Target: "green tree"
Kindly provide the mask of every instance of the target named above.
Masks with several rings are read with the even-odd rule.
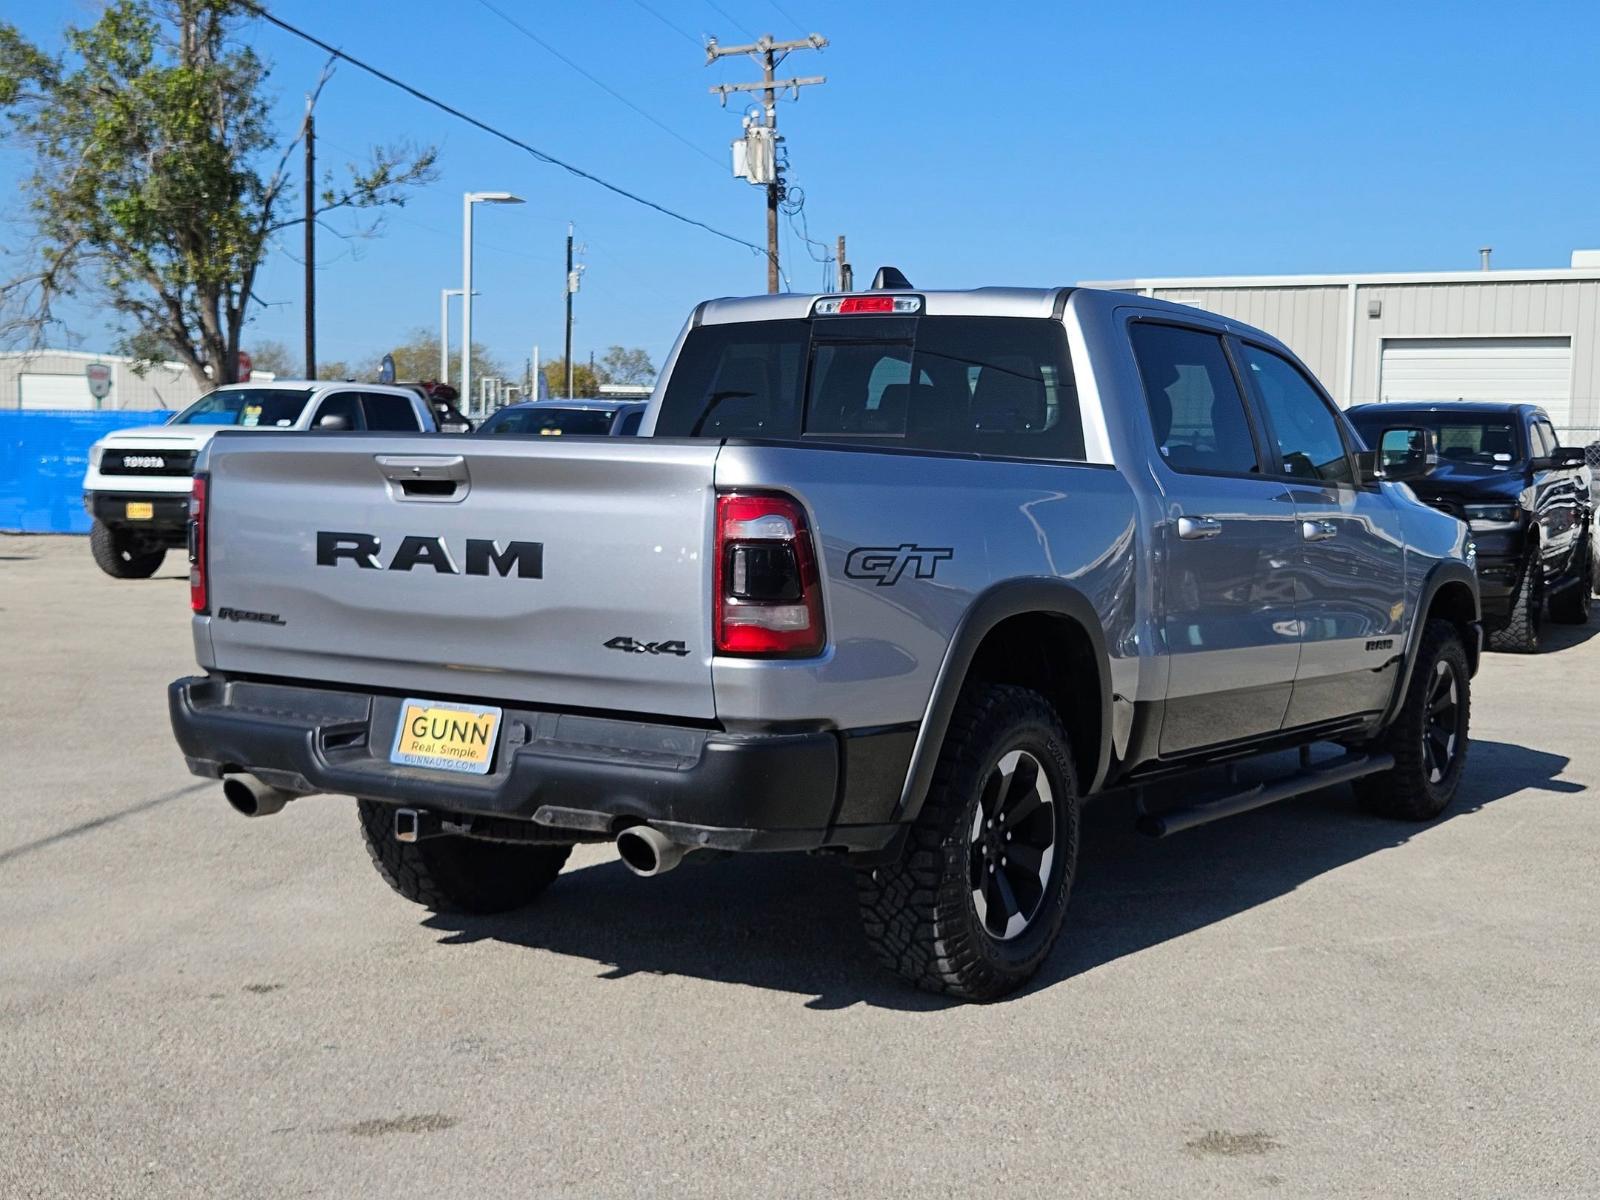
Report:
[[[578,362],[574,364],[573,381],[573,390],[575,397],[590,398],[597,396],[599,384],[610,381],[600,369],[592,367],[586,362]],[[551,397],[567,397],[567,377],[565,359],[555,359],[542,366]]]
[[[302,369],[293,353],[285,343],[270,339],[253,340],[246,348],[252,359],[252,371],[270,373],[279,378],[299,378]]]
[[[317,368],[317,379],[322,380],[333,380],[340,381],[350,378],[359,378],[364,372],[341,360],[319,361]]]
[[[437,330],[417,326],[409,332],[404,342],[388,351],[394,357],[397,379],[403,381],[437,380],[439,373],[439,339]],[[504,366],[493,359],[483,344],[473,343],[472,370],[475,379],[494,377],[508,378],[511,374]],[[459,383],[459,350],[451,350],[450,375]],[[523,373],[519,370],[515,377],[519,380]]]
[[[0,338],[40,345],[57,320],[53,311],[58,299],[93,289],[130,328],[168,346],[203,386],[232,381],[258,271],[274,236],[300,221],[287,168],[298,134],[284,146],[271,125],[265,63],[237,35],[250,10],[236,0],[110,0],[92,26],[67,28],[64,51],[51,55],[30,42],[10,23],[0,22],[0,113],[32,157],[32,172],[24,186],[35,235],[27,267],[0,285]],[[403,203],[409,188],[434,178],[435,150],[395,146],[374,148],[370,161],[336,184],[332,176],[300,185],[317,189],[315,215]]]
[[[612,345],[600,360],[600,366],[605,376],[604,382],[635,385],[654,384],[657,374],[657,370],[646,351],[641,348],[625,348],[620,345]]]

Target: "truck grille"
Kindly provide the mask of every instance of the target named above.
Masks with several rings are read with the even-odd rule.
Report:
[[[187,449],[167,449],[133,450],[110,449],[103,452],[99,470],[103,476],[190,476],[193,472],[197,452]]]

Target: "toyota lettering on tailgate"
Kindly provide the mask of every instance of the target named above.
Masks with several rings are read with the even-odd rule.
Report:
[[[406,535],[387,563],[381,560],[381,543],[378,536],[362,532],[318,531],[316,561],[319,566],[335,566],[345,561],[354,562],[358,568],[409,571],[419,567],[431,567],[436,573],[486,576],[497,572],[501,577],[542,578],[542,542],[510,541],[503,548],[496,540],[467,538],[464,545],[464,569],[460,567],[442,538],[422,535]]]

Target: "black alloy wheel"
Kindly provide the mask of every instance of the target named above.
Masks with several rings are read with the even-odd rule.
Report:
[[[1460,686],[1455,664],[1449,658],[1441,658],[1435,663],[1432,677],[1428,686],[1426,715],[1423,727],[1423,744],[1424,766],[1430,783],[1437,784],[1448,775],[1454,763],[1462,733]]]
[[[1030,751],[1016,749],[1000,758],[986,780],[970,831],[969,866],[973,907],[986,932],[998,941],[1006,941],[1023,934],[1041,907],[1054,864],[1056,819],[1054,793],[1038,759]]]

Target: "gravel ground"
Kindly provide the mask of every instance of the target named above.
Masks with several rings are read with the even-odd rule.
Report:
[[[1151,844],[1110,806],[1090,810],[1068,934],[1034,986],[1002,1005],[960,1008],[905,989],[875,966],[860,941],[847,874],[836,864],[785,858],[732,859],[640,882],[605,848],[582,848],[539,907],[493,920],[433,916],[391,895],[367,862],[349,799],[308,798],[274,820],[240,820],[212,784],[188,776],[168,734],[163,685],[191,668],[185,591],[176,558],[154,581],[117,582],[98,574],[82,539],[0,537],[0,814],[0,1198],[889,1195],[1530,1197],[1600,1195],[1599,815],[1600,729],[1593,708],[1600,639],[1560,626],[1539,658],[1488,657],[1477,681],[1469,780],[1444,820],[1419,829],[1361,816],[1342,787]]]

